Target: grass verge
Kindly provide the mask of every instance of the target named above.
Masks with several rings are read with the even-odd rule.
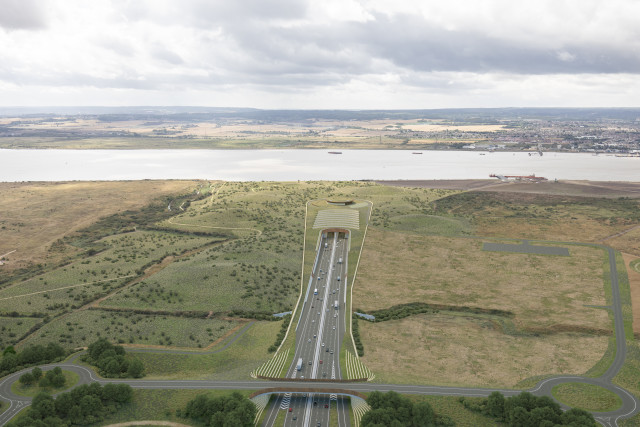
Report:
[[[136,353],[136,357],[142,361],[145,367],[146,378],[151,379],[219,379],[223,380],[240,379],[249,379],[251,371],[260,366],[270,358],[272,354],[267,351],[280,326],[279,322],[265,322],[257,322],[228,348],[218,353],[210,354],[174,354],[165,352],[151,353]]]
[[[553,397],[559,401],[573,408],[583,409],[588,411],[603,412],[612,411],[618,409],[622,404],[620,397],[606,389],[592,384],[576,383],[566,383],[553,387],[552,392]]]

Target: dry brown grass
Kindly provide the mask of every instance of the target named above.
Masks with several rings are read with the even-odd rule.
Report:
[[[376,375],[376,381],[384,383],[430,384],[460,386],[503,387],[514,387],[519,381],[534,376],[549,374],[583,374],[596,363],[607,348],[607,337],[565,333],[548,336],[544,338],[509,336],[491,328],[489,323],[480,319],[443,315],[419,315],[399,320],[377,323],[359,322],[360,330],[366,353],[362,360]]]
[[[99,218],[129,209],[135,209],[148,204],[150,200],[163,195],[189,191],[195,187],[196,181],[132,181],[128,182],[72,182],[50,183],[0,183],[0,255],[15,250],[0,269],[6,271],[25,266],[32,262],[54,261],[67,254],[48,252],[49,248],[53,242],[71,232],[92,224]]]
[[[370,229],[368,234],[353,294],[355,307],[367,311],[386,308],[397,304],[419,302],[506,310],[515,314],[514,322],[518,328],[540,331],[577,330],[583,329],[604,333],[611,330],[611,325],[605,310],[586,307],[584,305],[605,305],[603,278],[604,254],[602,250],[588,247],[569,246],[571,257],[527,255],[482,251],[482,240],[475,239],[421,236]]]
[[[607,239],[604,243],[622,252],[632,254],[637,257],[640,257],[640,228],[636,228],[628,232],[613,238]]]
[[[636,337],[640,337],[640,273],[630,267],[630,263],[640,258],[631,254],[622,253],[625,264],[630,286],[630,291],[632,303],[633,319],[633,332]]]

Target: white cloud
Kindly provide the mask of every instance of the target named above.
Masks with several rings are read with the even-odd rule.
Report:
[[[402,1],[392,0],[249,0],[240,2],[224,0],[94,0],[0,1],[10,11],[0,15],[0,105],[147,104],[189,104],[278,108],[410,108],[528,105],[606,105],[637,106],[640,92],[635,81],[640,73],[640,30],[634,18],[640,15],[640,2],[629,0],[522,0],[486,0],[481,2],[428,0]]]

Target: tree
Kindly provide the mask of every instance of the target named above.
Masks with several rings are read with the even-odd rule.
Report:
[[[429,427],[434,425],[435,415],[433,410],[430,404],[426,402],[419,402],[414,404],[412,412],[413,427]]]
[[[77,403],[72,397],[71,393],[64,393],[57,397],[55,401],[55,406],[57,414],[63,417],[67,417],[72,409]]]
[[[15,348],[12,346],[7,346],[3,351],[3,357],[7,355],[8,354],[16,354]]]
[[[497,391],[491,393],[488,398],[486,408],[489,415],[499,419],[500,420],[504,419],[504,409],[505,399],[503,394]]]
[[[59,374],[54,374],[50,380],[51,385],[55,388],[60,388],[64,386],[66,382],[66,378],[62,372]]]
[[[42,388],[47,388],[51,386],[51,384],[48,377],[46,376],[42,378],[41,378],[39,382],[38,381],[38,386]]]
[[[8,353],[4,355],[3,356],[2,360],[0,363],[0,371],[11,371],[17,367],[18,363],[18,358],[16,354],[14,353]]]
[[[27,373],[24,374],[20,376],[19,381],[21,384],[26,385],[30,385],[34,383],[34,377],[32,373],[27,372]]]
[[[590,413],[581,409],[574,408],[564,412],[561,416],[561,420],[562,424],[567,425],[574,427],[578,427],[587,426],[591,427],[596,425],[593,415]]]
[[[141,378],[144,374],[144,366],[142,362],[138,359],[133,359],[129,364],[127,372],[128,376],[135,378]]]
[[[33,376],[35,381],[39,381],[42,376],[42,371],[39,367],[35,367],[31,372]]]
[[[535,427],[530,422],[530,416],[528,412],[524,406],[516,406],[510,411],[509,418],[509,426],[514,427]]]
[[[55,406],[54,399],[47,392],[41,392],[35,396],[32,402],[31,410],[34,417],[38,419],[43,419],[47,417],[56,415],[55,410]]]

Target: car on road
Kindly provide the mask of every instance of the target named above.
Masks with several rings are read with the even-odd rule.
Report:
[[[324,341],[322,344],[322,347],[326,346],[325,345]]]
[[[324,362],[321,360],[320,359],[319,364],[322,364]]]
[[[311,341],[311,339],[308,339],[308,343],[312,342]]]
[[[330,354],[333,354],[335,352],[332,350],[330,350]]]
[[[334,324],[333,329],[334,331],[336,328]]]
[[[327,352],[329,352],[329,348],[327,346],[326,351]]]
[[[297,420],[297,416],[295,414],[292,419],[292,420],[296,421],[294,420]]]
[[[329,405],[327,404],[324,405],[325,408],[329,408]]]
[[[312,361],[310,361],[309,360],[308,365],[312,365]]]
[[[292,412],[292,407],[289,407],[289,408],[288,412]]]

